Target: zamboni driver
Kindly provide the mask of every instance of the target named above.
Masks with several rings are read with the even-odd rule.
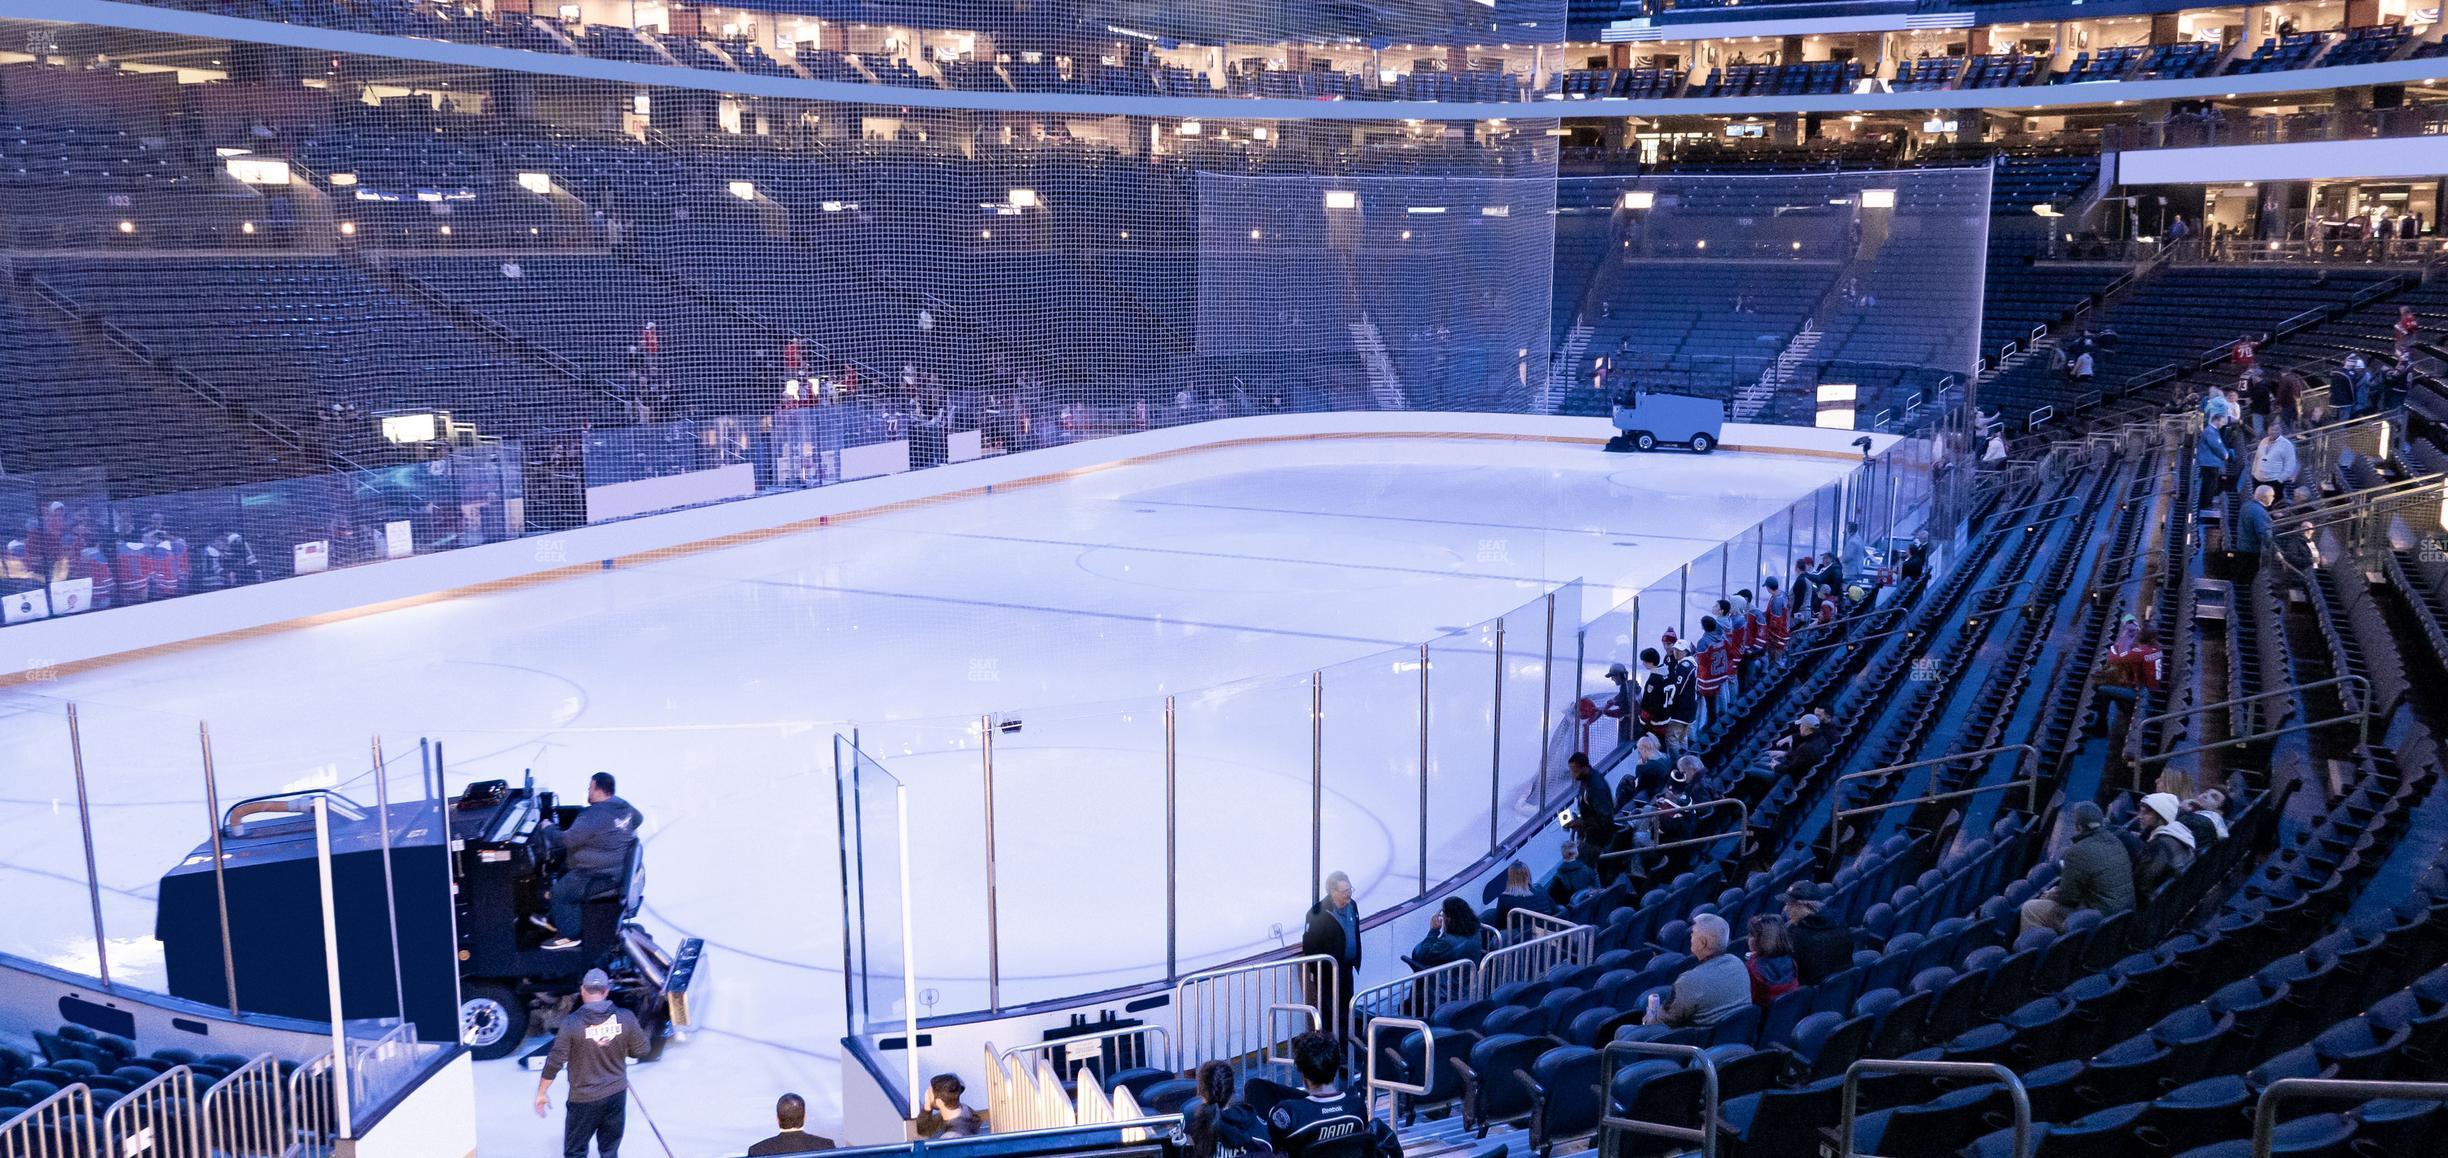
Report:
[[[590,778],[586,806],[558,838],[566,851],[564,873],[552,884],[549,922],[538,916],[529,919],[556,935],[542,946],[555,951],[579,947],[585,903],[618,891],[643,821],[638,811],[617,795],[614,775],[599,771]]]

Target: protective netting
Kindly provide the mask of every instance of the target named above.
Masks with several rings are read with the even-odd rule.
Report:
[[[1204,356],[1230,359],[1261,377],[1347,382],[1355,358],[1369,391],[1360,404],[1367,408],[1520,411],[1531,408],[1548,360],[1547,270],[1552,257],[1554,181],[1452,177],[1246,177],[1203,173],[1198,186],[1198,351]]]

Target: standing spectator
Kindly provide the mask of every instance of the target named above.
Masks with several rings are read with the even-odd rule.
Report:
[[[625,1127],[627,1061],[646,1057],[650,1044],[633,1014],[612,1004],[610,978],[600,969],[589,969],[581,980],[582,1004],[562,1021],[546,1060],[534,1100],[537,1117],[549,1116],[551,1085],[566,1067],[570,1088],[565,1109],[564,1158],[586,1158],[591,1142],[599,1158],[617,1158]]]
[[[2249,583],[2258,572],[2263,554],[2273,537],[2269,507],[2274,495],[2270,487],[2261,486],[2254,489],[2251,496],[2243,505],[2229,539],[2229,547],[2234,557],[2235,579]]]
[[[1195,1074],[1197,1097],[1184,1111],[1181,1123],[1170,1133],[1171,1153],[1178,1158],[1237,1158],[1247,1154],[1273,1151],[1266,1123],[1238,1097],[1236,1076],[1231,1063],[1214,1059],[1200,1065]]]
[[[1713,913],[1701,913],[1690,918],[1690,954],[1697,963],[1673,979],[1671,1000],[1662,1001],[1652,992],[1644,1023],[1674,1027],[1711,1026],[1752,1004],[1750,976],[1744,964],[1726,953],[1731,933],[1724,919]]]
[[[1671,692],[1667,708],[1668,727],[1667,746],[1671,749],[1680,750],[1700,724],[1700,698],[1697,668],[1690,643],[1676,643],[1672,649],[1674,657],[1671,673]]]
[[[660,340],[655,321],[647,321],[642,328],[637,345],[638,350],[650,366],[659,359],[660,347]]]
[[[2226,413],[2212,413],[2208,419],[2208,424],[2197,439],[2196,453],[2197,481],[2197,502],[2206,506],[2217,495],[2223,493],[2226,475],[2232,461],[2224,430],[2232,420]]]
[[[2120,838],[2105,827],[2103,814],[2096,804],[2086,800],[2073,805],[2069,814],[2076,837],[2061,858],[2059,880],[2045,892],[2024,902],[2021,907],[2022,929],[2043,928],[2062,934],[2071,913],[2085,909],[2098,910],[2104,917],[2131,910],[2135,902],[2133,862]]]
[[[2268,428],[2272,407],[2272,391],[2269,376],[2255,368],[2247,371],[2242,378],[2244,403],[2249,428],[2256,439]]]
[[[929,1140],[970,1137],[986,1132],[989,1128],[982,1114],[964,1105],[961,1100],[966,1086],[955,1074],[941,1073],[930,1079],[926,1105],[914,1126],[919,1138]]]
[[[1339,1037],[1348,1035],[1348,1002],[1362,957],[1360,917],[1350,877],[1338,869],[1326,877],[1326,896],[1317,901],[1307,913],[1301,944],[1302,955],[1323,955],[1333,959],[1337,974],[1337,987],[1333,994],[1311,995],[1328,1003],[1330,1026]]]
[[[2306,384],[2300,375],[2291,370],[2275,375],[2271,389],[2271,404],[2273,421],[2287,430],[2299,429],[2301,425],[2301,400]]]
[[[1615,693],[1609,699],[1602,714],[1617,721],[1617,743],[1619,747],[1632,741],[1639,718],[1635,705],[1636,694],[1631,685],[1631,673],[1622,663],[1612,663],[1606,673],[1606,678],[1615,685]],[[1644,650],[1642,660],[1645,668],[1655,663],[1650,657],[1655,653]]]
[[[1614,816],[1618,806],[1612,788],[1604,776],[1596,772],[1585,754],[1577,752],[1568,757],[1568,773],[1576,787],[1576,800],[1573,818],[1567,826],[1581,843],[1602,851],[1611,847],[1615,837]]]
[[[1770,664],[1781,664],[1790,638],[1792,605],[1781,590],[1779,578],[1772,573],[1761,580],[1765,594],[1762,605],[1764,638]]]
[[[1924,578],[1929,572],[1932,549],[1932,540],[1929,530],[1925,527],[1916,530],[1898,568],[1898,574],[1901,582],[1908,583]]]
[[[1793,885],[1784,896],[1782,904],[1799,984],[1814,985],[1851,967],[1855,941],[1853,933],[1835,922],[1823,909],[1833,892],[1827,885],[1806,881]]]
[[[2195,856],[2195,838],[2191,829],[2178,821],[2180,802],[2172,793],[2153,793],[2143,797],[2136,818],[2137,830],[2141,838],[2141,850],[2135,860],[2137,898],[2149,898],[2190,864]]]
[[[784,1093],[777,1101],[775,1113],[778,1132],[752,1145],[747,1151],[748,1158],[761,1158],[765,1156],[828,1151],[836,1148],[834,1141],[805,1131],[806,1108],[803,1098],[795,1093]]]
[[[1314,1031],[1297,1036],[1290,1045],[1294,1064],[1305,1085],[1307,1096],[1284,1098],[1268,1111],[1267,1121],[1272,1149],[1295,1158],[1401,1158],[1402,1146],[1390,1128],[1376,1118],[1365,1094],[1342,1090],[1336,1083],[1344,1061],[1344,1044],[1329,1034]]]
[[[2095,736],[2113,733],[2115,710],[2121,704],[2129,717],[2136,708],[2140,689],[2128,660],[2138,645],[2141,628],[2135,616],[2126,614],[2121,617],[2117,633],[2108,646],[2101,661],[2101,677],[2096,691],[2099,707],[2095,725],[2086,731]]]
[[[2068,376],[2073,386],[2078,390],[2087,388],[2095,376],[2095,363],[2092,351],[2088,349],[2082,349],[2068,365]]]
[[[2257,344],[2250,334],[2240,336],[2230,348],[2230,362],[2238,374],[2242,374],[2254,368],[2257,356]]]
[[[2401,305],[2392,328],[2393,352],[2400,356],[2409,354],[2419,337],[2420,322],[2410,305]]]
[[[1745,964],[1749,975],[1751,998],[1754,1004],[1766,1006],[1782,995],[1799,987],[1798,968],[1786,920],[1781,916],[1769,912],[1751,916],[1747,928],[1748,951]]]
[[[1429,932],[1414,947],[1407,960],[1413,971],[1424,970],[1462,960],[1477,961],[1483,957],[1486,950],[1481,923],[1468,902],[1460,896],[1448,896],[1431,919]]]
[[[2274,422],[2263,435],[2254,452],[2252,460],[2252,480],[2256,486],[2272,491],[2275,505],[2284,505],[2299,472],[2298,456],[2284,422]]]
[[[2223,387],[2206,389],[2201,407],[2206,423],[2223,415],[2231,421],[2239,417],[2231,388]]]
[[[1868,574],[1869,545],[1859,521],[1849,521],[1846,525],[1843,538],[1839,545],[1843,565],[1838,574],[1839,578],[1858,578]]]
[[[1663,732],[1670,719],[1670,708],[1674,690],[1674,677],[1655,648],[1644,648],[1639,655],[1642,675],[1637,708],[1640,736],[1654,740]]]
[[[1703,615],[1699,621],[1702,633],[1694,649],[1697,688],[1701,709],[1694,730],[1704,727],[1721,713],[1724,707],[1722,697],[1731,679],[1731,666],[1727,654],[1726,639],[1715,616]]]

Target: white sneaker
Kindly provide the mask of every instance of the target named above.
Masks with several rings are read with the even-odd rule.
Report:
[[[561,937],[543,943],[542,949],[548,951],[561,951],[579,948],[581,942],[575,938]]]

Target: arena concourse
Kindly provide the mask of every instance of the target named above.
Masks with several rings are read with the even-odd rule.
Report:
[[[876,1153],[994,1158],[1638,1158],[2310,1158],[2448,1154],[2448,287],[2448,22],[2399,0],[1409,0],[1363,5],[603,0],[0,0],[0,1158]]]

